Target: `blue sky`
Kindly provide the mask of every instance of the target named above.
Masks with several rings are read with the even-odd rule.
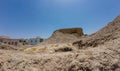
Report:
[[[120,14],[120,0],[0,0],[0,35],[5,35],[9,36],[13,38],[27,38],[31,37],[40,36],[46,38],[50,36],[51,36],[52,32],[55,30],[63,28],[82,27],[84,31],[86,34],[90,34],[97,31],[103,27],[108,24],[108,22],[112,21],[116,16]]]

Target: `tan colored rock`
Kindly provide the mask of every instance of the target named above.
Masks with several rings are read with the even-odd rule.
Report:
[[[54,37],[56,33],[60,32],[64,34],[69,34],[70,36],[70,34],[74,35],[78,37],[80,37],[84,35],[82,28],[68,28],[64,29],[56,30],[53,34]]]
[[[43,41],[41,44],[48,44],[61,43],[67,43],[76,41],[76,40],[84,35],[82,28],[67,28],[65,29],[61,29],[57,30],[54,32],[53,33],[51,37]]]
[[[79,48],[80,46],[80,48],[85,46],[86,47],[90,47],[91,46],[95,47],[99,45],[104,44],[106,42],[117,39],[118,38],[120,38],[120,15],[118,16],[111,22],[106,26],[97,32],[91,35],[87,36],[84,38],[83,38],[79,41],[74,42],[73,45],[77,45]]]

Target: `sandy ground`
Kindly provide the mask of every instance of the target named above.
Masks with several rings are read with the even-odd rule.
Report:
[[[78,70],[85,71],[120,71],[120,39],[115,39],[117,40],[110,41],[104,44],[107,44],[105,45],[101,45],[95,48],[91,48],[79,50],[75,50],[68,52],[35,52],[31,52],[27,51],[23,52],[24,51],[5,50],[0,50],[0,71],[80,71]],[[113,45],[114,43],[114,47]]]

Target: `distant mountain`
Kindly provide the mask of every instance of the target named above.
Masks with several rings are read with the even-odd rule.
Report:
[[[8,36],[0,36],[0,38],[5,39],[10,39],[10,37]]]

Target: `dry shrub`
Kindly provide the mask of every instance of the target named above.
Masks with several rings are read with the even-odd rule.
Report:
[[[23,51],[27,49],[28,48],[21,48],[18,50]]]
[[[86,47],[94,47],[98,46],[98,42],[94,41],[86,42],[88,41],[84,42],[81,40],[76,42],[75,42],[71,45],[76,46],[80,49],[82,49]]]
[[[71,46],[71,44],[69,43],[67,43],[67,46]]]
[[[53,43],[51,46],[52,47],[54,47]]]
[[[35,48],[31,48],[31,51],[35,51],[37,49]]]
[[[28,53],[32,53],[37,50],[36,49],[36,48],[32,48],[28,50]]]
[[[74,50],[73,49],[69,47],[65,47],[63,48],[55,49],[55,52],[66,52]]]
[[[60,45],[56,44],[55,47],[58,47]]]
[[[45,51],[47,47],[45,47],[43,48],[38,49],[43,52]]]

